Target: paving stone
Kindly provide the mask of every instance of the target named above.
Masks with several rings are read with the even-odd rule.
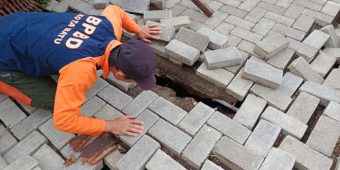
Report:
[[[23,110],[27,113],[31,115],[33,113],[37,110],[38,110],[38,108],[26,105],[27,104],[22,103],[19,101],[17,101],[21,106]]]
[[[261,0],[263,1],[271,4],[276,4],[274,3],[278,0]]]
[[[243,29],[238,27],[237,27],[235,28],[231,31],[231,33],[232,35],[237,36],[248,41],[253,42],[251,43],[256,43],[260,41],[264,37],[260,35],[259,35]]]
[[[191,24],[189,28],[195,31],[197,31],[203,27],[206,27],[212,29],[214,28],[210,26],[201,22],[193,20],[189,20],[191,21]]]
[[[172,125],[162,119],[159,119],[155,124],[155,125],[150,128],[148,133],[154,138],[164,145],[167,148],[174,154],[178,156],[179,156],[184,149],[190,141],[192,139],[191,137]]]
[[[227,45],[227,47],[235,47],[243,40],[240,38],[232,35],[228,35],[229,41]],[[215,31],[217,31],[216,29]]]
[[[312,0],[310,1],[318,4],[323,5],[325,4],[327,0]]]
[[[101,91],[97,94],[98,96],[116,108],[116,109],[121,110],[132,100],[132,98],[126,94],[116,88],[112,86],[107,86]]]
[[[214,11],[215,11],[214,15],[216,13],[220,11],[218,11],[219,9],[219,8],[223,6],[223,4],[219,2],[215,1],[213,1],[209,3],[208,6]]]
[[[291,5],[294,0],[277,0],[275,4],[276,5],[282,7],[287,8]]]
[[[221,132],[224,135],[229,137],[230,138],[243,145],[251,133],[251,131],[245,127],[235,121],[234,121],[228,117],[217,111],[210,117],[210,118],[207,123],[210,126]]]
[[[308,9],[305,9],[302,13],[302,14],[310,16],[314,18],[315,18],[315,22],[321,26],[326,26],[332,23],[334,19],[334,17],[318,12]]]
[[[61,1],[51,9],[53,10],[51,11],[56,12],[67,12],[68,8],[69,8],[69,4],[70,4],[75,0],[65,0]]]
[[[144,15],[143,16],[144,20],[154,21],[155,22],[159,22],[161,18],[162,19],[170,18],[172,17],[172,13],[171,10],[155,10],[151,11],[144,11]]]
[[[98,78],[96,82],[86,93],[86,99],[88,100],[97,94],[102,90],[109,85],[106,81],[100,78],[99,79]]]
[[[268,63],[277,68],[283,70],[285,69],[287,65],[293,57],[293,56],[295,52],[292,50],[288,48],[275,55],[269,59],[267,60],[267,64]]]
[[[295,168],[298,169],[325,169],[323,170],[330,169],[330,168],[332,164],[332,160],[318,152],[294,138],[290,136],[287,136],[281,143],[279,147],[279,149],[280,149],[296,157]]]
[[[45,143],[47,143],[47,139],[37,131],[34,131],[28,136],[11,149],[5,154],[2,156],[5,161],[9,164],[11,164],[11,163],[25,155],[32,155],[36,150]]]
[[[114,75],[112,74],[114,73],[110,73],[108,77],[107,76],[106,81],[113,85],[119,89],[125,92],[126,92],[136,86],[136,83],[134,82],[124,82],[116,79]],[[151,44],[147,44],[150,45],[152,48],[154,44],[156,43],[154,39]],[[156,52],[158,51],[153,48],[155,52],[155,53],[160,54]],[[125,30],[124,33],[126,32]]]
[[[154,51],[154,52],[160,56],[165,58],[168,59],[169,57],[165,52],[165,47],[167,44],[167,42],[160,41],[154,40],[153,39],[152,43],[148,44]],[[132,86],[131,90],[133,88]]]
[[[223,170],[223,168],[217,165],[211,161],[207,159],[203,165],[201,169],[202,170]]]
[[[204,23],[208,25],[213,27],[217,27],[223,20],[225,20],[228,15],[228,14],[218,11],[216,11],[212,16],[207,19]],[[215,2],[217,1],[212,1]]]
[[[234,74],[224,69],[219,68],[221,69],[208,70],[206,64],[204,63],[202,63],[198,69],[196,71],[196,75],[216,85],[217,86],[224,88],[227,88],[228,85],[231,80],[233,79],[234,75]]]
[[[179,0],[167,0],[166,3],[166,8],[170,9],[171,8],[173,7],[181,1]]]
[[[293,39],[288,39],[290,40],[289,47],[287,47],[295,51],[296,53],[297,54],[302,57],[309,63],[312,61],[318,52],[319,51],[315,48],[311,46],[300,42]]]
[[[161,149],[157,150],[155,154],[151,157],[150,161],[146,164],[146,168],[149,170],[160,170],[158,169],[167,170],[174,170],[172,169],[181,170],[186,170],[186,168],[185,168],[175,160],[171,157],[165,153],[161,150],[159,150]]]
[[[262,156],[263,157],[267,157],[267,155],[274,144],[281,130],[281,128],[265,120],[260,120],[256,127],[248,139],[244,146],[248,149]]]
[[[99,9],[93,8],[86,13],[89,15],[101,15],[101,13],[105,10],[103,9]]]
[[[286,11],[286,9],[279,6],[274,5],[266,2],[261,2],[258,4],[258,8],[259,7],[264,9],[278,14],[281,15]]]
[[[185,149],[182,154],[182,158],[192,166],[198,169],[200,168],[203,163],[208,157],[211,151],[216,143],[220,138],[222,135],[221,133],[208,126],[204,125],[191,141]]]
[[[323,78],[330,72],[334,65],[337,59],[325,53],[323,53],[321,52],[312,62],[310,65],[312,69],[319,73]]]
[[[73,2],[69,4],[69,7],[73,10],[77,12],[85,14],[90,10],[94,7],[93,6],[80,0],[77,0],[73,1]]]
[[[340,135],[340,123],[337,121],[331,118],[325,116],[321,116],[315,126],[313,130],[306,143],[306,145],[307,145],[316,150],[330,157],[332,155],[333,151],[334,148]]]
[[[278,14],[273,12],[270,12],[270,11],[266,13],[265,18],[269,19],[270,20],[274,21],[278,23],[280,23],[287,26],[292,26],[295,21],[294,19],[281,15],[283,14]]]
[[[111,120],[124,116],[123,114],[108,104],[105,104],[101,109],[97,111],[94,115],[95,118],[100,119]]]
[[[12,148],[18,143],[14,137],[5,129],[3,125],[0,125],[0,159],[2,154],[3,155]]]
[[[188,17],[199,22],[203,22],[207,20],[208,18],[207,16],[200,12],[195,11],[191,9],[187,9],[181,13],[181,15],[186,16],[190,16]]]
[[[303,79],[301,77],[297,76],[294,74],[290,72],[286,72],[284,76],[283,77],[281,85],[277,88],[277,90],[285,94],[290,97],[294,96],[293,95],[303,82]]]
[[[259,56],[254,52],[255,44],[245,40],[242,40],[237,46],[238,49],[246,52],[253,56]]]
[[[295,0],[293,3],[300,6],[316,11],[320,11],[322,9],[322,5],[315,3],[311,2],[308,0]]]
[[[183,0],[178,3],[178,4],[187,8],[195,11],[200,12],[200,10],[192,1],[188,0]]]
[[[295,157],[284,151],[278,148],[272,148],[268,154],[266,158],[261,166],[260,170],[270,170],[274,169],[279,170],[292,170],[294,166],[295,162]]]
[[[143,14],[145,10],[146,11],[149,11],[150,5],[150,0],[123,0],[122,2],[122,6],[121,6],[124,11],[129,12]]]
[[[267,19],[265,18],[263,18],[253,27],[252,31],[257,34],[264,36],[266,36],[268,33],[272,28],[275,24],[275,22]]]
[[[145,109],[136,119],[141,121],[145,123],[142,126],[144,127],[144,131],[140,134],[136,134],[138,135],[136,137],[124,136],[120,136],[120,138],[123,142],[131,147],[136,144],[138,140],[143,137],[152,126],[156,123],[159,118],[156,114],[152,113],[149,109]]]
[[[298,19],[299,17],[302,13],[305,8],[301,6],[293,4],[291,4],[284,14],[284,16],[286,16],[294,19]]]
[[[227,166],[232,169],[256,169],[260,168],[262,161],[263,163],[263,158],[259,155],[254,153],[243,146],[227,137],[223,136],[214,147],[212,151],[213,154],[226,158],[224,159],[219,159],[221,162]]]
[[[186,8],[180,5],[177,4],[171,8],[173,18],[174,17],[178,17]],[[176,28],[177,30],[180,28]],[[188,18],[190,17],[185,16]]]
[[[233,66],[241,64],[242,60],[242,57],[240,53],[236,47],[232,47],[223,49],[208,51],[204,53],[205,57],[205,61],[206,65],[209,70],[220,68],[228,67],[229,66]]]
[[[255,25],[254,23],[243,19],[232,15],[230,15],[224,20],[227,24],[228,23],[237,27],[239,27],[246,30],[251,30]]]
[[[226,92],[234,97],[240,101],[244,101],[243,100],[247,94],[249,90],[254,83],[255,82],[249,81],[251,80],[244,79],[241,77],[243,70],[243,68],[235,77],[230,83],[227,88]]]
[[[117,163],[125,154],[120,153],[119,150],[117,150],[120,149],[122,149],[121,145],[118,145],[118,149],[117,148],[115,151],[114,151],[105,157],[104,160],[105,165],[112,170],[117,170],[116,163],[117,165]]]
[[[322,84],[323,85],[331,87],[337,90],[340,90],[340,77],[337,75],[340,75],[340,69],[332,69],[332,70],[325,80]]]
[[[239,6],[238,7],[238,8],[249,12],[255,7],[257,6],[260,1],[261,0],[246,0]]]
[[[157,26],[157,28],[161,28],[162,32],[162,33],[158,35],[154,35],[160,39],[158,40],[162,40],[168,42],[172,40],[174,36],[175,32],[176,29],[174,27],[162,24],[156,23],[157,22],[147,21],[145,25],[159,24]]]
[[[223,6],[218,10],[224,13],[228,13],[227,14],[236,16],[240,18],[244,18],[247,14],[249,12],[242,10],[241,10],[232,6],[229,3],[227,6]]]
[[[21,111],[19,107],[9,98],[6,99],[0,103],[0,114],[1,112],[0,118],[5,125],[9,128],[12,128],[21,121],[25,119],[27,117],[23,111]]]
[[[330,37],[329,35],[319,30],[315,30],[302,42],[309,45],[319,50],[321,49],[328,40]]]
[[[291,72],[297,75],[305,80],[312,81],[321,84],[324,80],[320,74],[312,69],[312,67],[308,64],[306,60],[301,57],[299,57],[291,63],[291,64],[288,68]]]
[[[297,139],[301,139],[306,131],[308,126],[302,123],[298,120],[270,106],[262,113],[261,118],[266,120],[282,128],[282,131],[284,135],[291,135],[297,138]]]
[[[321,10],[321,13],[323,13],[334,17],[339,13],[340,9],[340,4],[330,1],[327,1],[326,3]]]
[[[256,7],[252,9],[244,18],[245,20],[256,23],[260,21],[264,16],[267,12],[268,11],[262,8]]]
[[[77,169],[86,170],[100,170],[104,168],[104,166],[103,161],[99,161],[97,164],[93,165],[88,164],[82,165],[82,163],[81,158],[80,158],[76,160],[76,163],[69,166],[64,169],[67,170],[72,170],[76,169],[79,170]]]
[[[228,43],[228,37],[210,29],[205,27],[203,27],[197,31],[199,33],[205,35],[209,37],[209,41],[208,48],[213,49],[222,49],[227,47]]]
[[[69,159],[71,154],[73,154],[76,160],[77,159],[80,157],[80,152],[74,152],[74,151],[70,146],[69,144],[65,145],[60,151],[60,152],[63,156],[64,158]],[[88,141],[87,143],[89,143]],[[94,140],[94,137],[93,138]]]
[[[31,115],[26,118],[14,126],[11,130],[14,135],[15,136],[20,140],[21,140],[34,131],[42,124],[52,117],[52,113],[49,111],[41,109],[39,109]]]
[[[228,34],[235,28],[235,26],[228,24],[224,22],[221,23],[221,24],[214,29],[214,31],[221,33],[219,34],[228,35],[228,37],[230,38],[230,34],[229,36]]]
[[[326,26],[320,29],[322,31],[325,33],[330,35],[330,37],[328,41],[326,42],[325,47],[335,48],[339,48],[340,46],[340,41],[338,36],[337,36],[333,25],[329,25],[327,26]]]
[[[187,112],[170,102],[161,97],[159,97],[152,103],[148,106],[148,108],[156,113],[160,116],[168,121],[174,125],[177,125],[183,118],[187,113]]]
[[[103,9],[108,6],[109,2],[109,0],[94,0],[93,3],[93,7],[97,9]]]
[[[219,2],[230,5],[230,6],[235,7],[239,6],[241,3],[241,1],[237,0],[218,0]]]
[[[257,121],[266,106],[267,102],[267,101],[263,99],[252,94],[249,94],[233,118],[233,120],[237,122],[251,130],[254,128]]]
[[[289,96],[284,93],[280,92],[280,91],[269,88],[256,84],[251,87],[250,92],[268,101],[268,105],[270,105],[282,111],[285,111],[288,107],[292,100]]]
[[[141,93],[135,98],[127,105],[123,108],[122,112],[127,115],[131,115],[138,116],[143,110],[147,108],[147,106],[151,104],[158,96],[157,94],[151,91],[144,91]]]
[[[92,117],[97,111],[105,105],[105,102],[96,96],[93,97],[83,104],[81,111],[80,110],[79,114],[89,117]]]
[[[186,28],[181,28],[179,31],[179,32],[176,37],[176,40],[180,41],[186,44],[195,48],[196,48],[202,52],[204,52],[207,47],[209,43],[209,37],[207,36],[196,32],[188,29]]]
[[[235,66],[234,66],[227,67],[223,68],[235,74],[239,72],[239,71],[243,66],[246,61],[249,57],[249,54],[245,52],[241,51],[239,51],[242,57],[242,60],[240,64]]]
[[[268,37],[257,43],[256,44],[254,51],[256,53],[263,58],[267,60],[268,59],[279,53],[287,48],[289,43],[289,39],[288,41],[283,35],[279,34],[275,34],[273,35]]]
[[[297,40],[300,41],[305,37],[306,33],[302,31],[286,26],[279,23],[276,23],[272,29],[272,30],[281,34],[283,34],[287,36]]]
[[[323,115],[327,116],[334,119],[335,120],[339,122],[340,122],[340,104],[339,104],[335,102],[331,101],[324,110],[323,113]]]
[[[333,101],[337,103],[340,103],[340,91],[333,89],[333,88],[310,81],[306,81],[299,89],[300,92],[305,92],[313,95],[321,99],[320,105],[327,106],[327,104],[331,101]]]
[[[340,64],[340,48],[326,48],[323,50],[321,51],[323,52],[331,56],[332,56],[337,59],[336,64]]]
[[[316,109],[320,102],[320,99],[316,97],[311,95],[304,92],[301,92],[289,109],[286,114],[296,119],[305,124],[307,124],[312,115]]]
[[[64,160],[51,148],[46,144],[45,144],[35,152],[32,157],[39,162],[40,165],[39,166],[43,169],[64,169],[65,167],[63,166]]]
[[[24,155],[26,156],[23,156],[17,160],[7,166],[2,169],[3,170],[10,170],[25,169],[30,170],[38,166],[39,166],[39,162],[30,156],[28,155]]]
[[[200,52],[199,50],[184,43],[175,39],[171,41],[170,42],[166,47],[165,45],[165,53],[171,57],[187,65],[191,66],[198,60]]]
[[[0,155],[0,168],[2,169],[8,165],[2,157]]]
[[[0,102],[1,102],[6,99],[8,98],[8,96],[0,93]]]
[[[53,1],[49,1],[51,2],[44,8],[48,11],[52,11],[53,8],[58,4],[59,4],[59,2],[55,0],[51,0]]]
[[[314,24],[315,20],[315,18],[305,15],[299,15],[301,16],[297,19],[292,27],[305,32],[309,32]]]

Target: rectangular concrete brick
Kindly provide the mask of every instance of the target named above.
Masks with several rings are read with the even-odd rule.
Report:
[[[145,10],[146,11],[149,11],[150,5],[150,0],[124,0],[126,1],[122,1],[122,6],[121,6],[124,11],[129,12],[143,14]]]
[[[321,116],[319,119],[307,141],[306,144],[307,145],[316,150],[330,157],[332,154],[337,142],[339,137],[340,137],[340,122],[326,116]]]
[[[255,23],[251,22],[235,16],[231,15],[230,15],[224,20],[227,24],[228,23],[237,27],[240,27],[241,28],[249,31],[250,30],[255,26]]]
[[[148,106],[149,109],[156,113],[161,117],[170,122],[171,124],[176,125],[184,118],[187,113],[187,112],[177,106],[165,99],[161,97],[159,97],[152,103]]]
[[[180,29],[176,37],[176,41],[177,40],[195,48],[196,48],[202,52],[204,52],[206,49],[209,43],[209,37],[205,35],[199,33],[188,29],[186,28],[180,28]]]
[[[102,90],[110,84],[108,83],[104,80],[100,78],[98,78],[96,82],[86,93],[86,99],[88,100],[97,94]]]
[[[212,27],[216,27],[221,24],[228,15],[228,14],[218,11],[214,9],[212,10],[216,11],[215,13],[204,22],[204,24],[206,24]],[[222,5],[221,3],[216,1],[212,1],[209,5],[210,7],[210,4],[218,4]],[[216,7],[219,8],[221,7]]]
[[[325,5],[323,7],[320,12],[334,17],[339,13],[340,9],[339,1],[335,1],[333,2],[331,1],[327,1]]]
[[[25,119],[27,117],[23,111],[21,111],[19,107],[9,98],[6,99],[0,103],[0,118],[5,125],[10,128],[12,128],[21,121]]]
[[[322,9],[322,5],[312,2],[311,2],[308,0],[295,0],[293,3],[300,6],[316,11],[320,11]]]
[[[178,125],[178,127],[186,132],[192,136],[194,136],[205,123],[215,111],[214,109],[208,106],[201,102],[199,102],[182,120]]]
[[[141,138],[146,134],[151,127],[156,123],[159,118],[156,114],[152,113],[149,109],[145,109],[136,119],[141,121],[145,123],[142,126],[144,127],[144,131],[140,134],[136,134],[138,135],[136,137],[124,136],[120,136],[120,138],[123,142],[131,147]]]
[[[267,12],[268,11],[262,8],[256,7],[252,9],[244,18],[245,20],[250,21],[256,23],[260,21],[264,16]]]
[[[306,60],[301,57],[299,57],[291,63],[292,64],[288,66],[288,69],[293,73],[297,75],[305,80],[312,81],[320,84],[324,81],[323,77],[311,67]]]
[[[28,117],[14,126],[11,130],[14,135],[20,140],[21,140],[34,131],[42,124],[52,117],[52,113],[49,111],[41,109],[38,110]]]
[[[73,2],[69,4],[69,8],[71,8],[73,10],[83,14],[87,14],[87,12],[93,8],[93,6],[89,4],[84,2],[85,1],[78,0],[77,0],[73,1]]]
[[[122,112],[127,115],[131,115],[138,116],[141,112],[147,108],[147,106],[151,104],[158,96],[157,94],[151,91],[143,91],[127,105],[123,108]]]
[[[0,168],[2,169],[8,165],[2,157],[0,155]]]
[[[301,6],[293,4],[291,4],[288,8],[284,14],[284,16],[286,16],[294,19],[298,19],[299,17],[302,13],[305,8]]]
[[[262,18],[252,29],[253,32],[260,35],[265,36],[268,34],[268,33],[272,28],[275,24],[275,22],[265,18]]]
[[[313,60],[316,55],[317,55],[318,51],[317,49],[311,46],[300,42],[293,39],[288,39],[290,40],[289,47],[291,49],[295,51],[296,53],[297,54],[302,57],[309,63]]]
[[[333,89],[333,88],[322,85],[319,84],[311,81],[306,81],[299,89],[300,92],[305,92],[313,95],[321,99],[320,105],[327,106],[330,101],[333,101],[337,103],[340,103],[340,91]]]
[[[340,48],[326,48],[323,50],[321,51],[323,52],[331,56],[332,56],[337,59],[336,64],[340,64]]]
[[[302,42],[313,47],[319,50],[321,49],[328,40],[330,37],[331,36],[319,30],[315,30]]]
[[[199,50],[184,43],[175,39],[171,41],[170,42],[166,47],[165,45],[165,53],[171,57],[177,60],[182,62],[187,65],[191,66],[198,60],[200,52]]]
[[[283,14],[279,14],[272,12],[267,12],[265,16],[264,17],[277,23],[279,23],[289,27],[292,26],[295,21],[294,19],[281,15]]]
[[[314,25],[315,19],[315,18],[305,15],[301,15],[296,21],[292,27],[305,32],[309,32],[313,25]]]
[[[154,50],[155,53],[164,58],[169,59],[169,57],[165,52],[165,46],[169,43],[161,41],[153,40],[151,44],[147,44]]]
[[[228,117],[217,111],[210,117],[210,118],[207,123],[210,126],[221,132],[224,135],[229,137],[230,138],[243,145],[251,133],[251,131],[245,127],[235,121],[234,121]]]
[[[108,86],[103,89],[103,90],[98,93],[98,96],[116,108],[116,109],[121,110],[132,100],[132,98],[118,89],[112,86]]]
[[[198,69],[196,71],[196,75],[216,85],[217,86],[224,88],[226,88],[231,80],[233,79],[234,75],[234,74],[224,69],[220,69],[208,70],[208,69],[205,63],[202,63]]]
[[[236,2],[233,0],[234,1],[234,2],[230,2],[232,1],[232,0],[229,0],[229,3],[228,2],[225,3],[228,3],[229,5],[227,6],[223,6],[218,10],[224,13],[228,13],[227,14],[236,16],[240,18],[244,18],[247,14],[249,12],[242,10],[241,10],[235,7],[238,7],[236,6],[230,5],[230,4],[231,3],[232,3]]]
[[[33,113],[37,110],[38,110],[38,108],[26,105],[27,104],[21,103],[21,102],[17,100],[17,101],[21,106],[23,110],[27,113],[31,115]]]
[[[284,76],[283,77],[281,85],[277,88],[277,90],[285,94],[290,97],[294,96],[293,95],[303,82],[303,79],[301,77],[297,76],[294,74],[290,72],[286,72]]]
[[[125,156],[125,154],[120,153],[118,149],[121,149],[122,149],[122,146],[120,145],[119,144],[117,149],[105,157],[104,160],[105,165],[109,167],[108,168],[115,170],[117,170],[117,169],[116,165],[118,161],[120,161],[123,156]]]
[[[146,21],[146,24],[144,25],[148,25],[157,24],[157,28],[161,28],[161,34],[157,35],[153,35],[159,38],[159,40],[160,40],[168,42],[172,40],[174,36],[175,32],[175,28],[171,26],[166,25],[157,23],[152,21]]]
[[[8,96],[3,94],[0,94],[0,102],[1,102],[6,99],[8,98]]]
[[[52,10],[58,3],[59,5],[59,2],[55,0],[54,0],[50,1],[50,2],[45,8],[46,10],[52,12]]]
[[[267,64],[268,63],[275,67],[279,69],[284,70],[290,61],[292,59],[295,52],[292,50],[288,48],[275,55],[269,59],[267,60]]]
[[[334,17],[318,12],[314,11],[315,10],[305,9],[302,13],[302,14],[310,16],[314,18],[315,18],[316,25],[317,24],[321,26],[326,26],[332,23],[334,19]]]
[[[340,42],[339,38],[336,33],[333,25],[330,25],[326,26],[320,29],[323,32],[330,35],[330,37],[328,41],[326,42],[325,47],[335,48],[339,48],[340,46]]]
[[[288,8],[294,0],[277,0],[275,3],[275,5],[280,6],[286,8]]]
[[[82,163],[81,158],[80,158],[76,160],[76,163],[71,165],[67,167],[63,166],[65,167],[65,170],[72,170],[76,169],[87,170],[100,170],[104,168],[104,166],[103,161],[99,161],[97,164],[93,165],[88,164],[82,165]]]
[[[332,101],[327,105],[327,106],[323,112],[323,116],[324,115],[334,119],[335,120],[339,122],[340,122],[340,104],[336,103]]]
[[[171,10],[154,10],[152,11],[144,11],[144,15],[143,16],[144,20],[154,21],[155,22],[159,22],[161,18],[162,19],[172,18],[172,14]]]
[[[172,169],[181,170],[186,170],[186,168],[185,168],[170,156],[166,154],[166,153],[159,149],[160,150],[157,150],[155,154],[154,154],[146,165],[146,168],[149,170],[160,170],[158,169],[167,170],[174,170]]]
[[[275,89],[280,86],[280,85],[282,81],[283,71],[273,67],[267,64],[264,64],[256,61],[248,60],[245,65],[244,72],[243,70],[242,78],[244,78],[252,81],[265,86]]]
[[[258,4],[258,7],[262,8],[267,10],[278,14],[281,15],[286,11],[286,9],[279,6],[274,5],[266,2],[262,2]]]
[[[323,78],[330,72],[334,65],[336,61],[337,60],[333,57],[325,53],[323,53],[321,52],[312,62],[310,65],[312,69],[319,73]]]
[[[167,148],[174,154],[178,156],[179,156],[191,140],[192,138],[188,135],[172,125],[162,119],[159,119],[155,124],[155,125],[150,128],[148,133],[154,138]]]
[[[261,119],[257,125],[253,132],[248,139],[244,146],[248,149],[260,155],[265,158],[274,144],[281,130],[281,128],[265,120]]]
[[[32,157],[39,162],[40,165],[39,166],[43,169],[64,169],[65,167],[63,164],[65,161],[51,148],[46,144],[45,144],[34,153]]]
[[[266,158],[261,166],[260,170],[274,170],[272,169],[279,170],[292,170],[294,166],[295,162],[295,157],[284,151],[278,148],[272,148],[268,154]]]
[[[249,53],[249,54],[257,57],[259,56],[255,53],[254,52],[255,44],[251,42],[244,40],[242,40],[237,46],[238,49],[245,52]]]
[[[253,8],[257,6],[257,4],[261,1],[259,0],[246,0],[237,8],[239,8],[246,11],[250,12]]]
[[[311,169],[329,170],[332,165],[332,160],[324,155],[314,150],[313,149],[294,138],[290,136],[287,136],[281,143],[279,147],[279,149],[280,149],[296,157],[295,168],[298,169],[304,170]]]
[[[256,34],[250,31],[248,31],[238,27],[234,28],[230,33],[230,34],[241,38],[251,42],[254,43],[258,43],[256,42],[262,41],[260,40],[264,37],[263,36]]]
[[[51,11],[56,12],[67,12],[68,8],[69,8],[69,4],[73,2],[75,0],[65,0],[61,1],[51,9],[53,10]]]
[[[224,157],[224,159],[219,159],[221,162],[230,168],[234,170],[249,169],[259,169],[264,159],[259,155],[254,153],[243,146],[227,137],[223,136],[214,147],[212,151],[212,153],[219,156]]]
[[[242,76],[243,68],[234,78],[227,87],[226,92],[234,97],[240,101],[241,101],[244,99],[252,85],[254,84],[254,82],[246,79],[243,79]]]
[[[228,43],[228,37],[210,29],[205,27],[200,28],[197,32],[207,36],[209,37],[209,41],[208,48],[213,49],[222,49],[227,47]]]
[[[4,126],[0,125],[0,156],[3,155],[12,148],[18,143],[14,137],[6,130]]]
[[[105,102],[96,96],[93,97],[83,104],[82,107],[81,112],[80,110],[79,114],[89,117],[92,117],[96,112],[106,104]]]
[[[227,67],[232,66],[240,65],[242,61],[242,56],[238,49],[235,47],[232,47],[228,48],[208,51],[204,53],[205,57],[205,63],[208,69],[210,70],[214,69]]]
[[[191,22],[189,17],[187,16],[177,16],[179,17],[175,17],[164,19],[160,19],[160,23],[165,25],[172,26],[177,30],[178,30],[182,27],[184,27],[188,28],[190,26]]]
[[[299,41],[302,41],[306,34],[307,33],[300,30],[295,29],[279,23],[276,23],[272,29],[272,31],[274,31],[282,34],[286,36],[290,37]]]
[[[10,164],[2,169],[3,170],[10,170],[25,169],[29,170],[34,169],[34,168],[39,166],[39,162],[30,156],[28,155],[24,155],[26,156],[23,156],[19,159]]]
[[[221,138],[222,134],[212,128],[205,125],[204,125],[197,134],[191,141],[188,145],[183,152],[181,157],[192,166],[198,169],[199,169],[204,162],[209,156],[210,153],[217,141]]]
[[[109,83],[113,85],[122,91],[126,92],[136,86],[136,82],[124,82],[116,79],[114,75],[111,72],[108,77],[106,79]],[[157,42],[153,41],[152,43],[153,45]],[[160,54],[156,51],[155,49],[155,53]],[[151,45],[150,43],[149,45]]]
[[[261,118],[266,120],[282,128],[283,133],[286,135],[291,135],[297,138],[297,139],[301,139],[306,131],[308,126],[302,123],[298,120],[272,107],[268,107],[261,116]]]
[[[279,34],[275,34],[271,36],[270,36],[267,38],[265,38],[261,41],[257,43],[256,44],[254,51],[256,53],[264,59],[268,59],[279,53],[287,48],[289,43],[289,39],[288,41],[283,35]]]
[[[296,119],[305,124],[307,124],[309,120],[313,114],[320,102],[320,99],[316,97],[311,95],[304,92],[301,92],[293,103],[289,109],[286,114]]]
[[[233,118],[233,120],[243,125],[249,129],[251,130],[254,128],[257,121],[267,104],[267,101],[263,99],[252,94],[249,94],[242,104],[241,106]]]
[[[108,6],[109,2],[109,0],[94,0],[93,3],[94,8],[99,9],[103,9]]]
[[[9,164],[11,164],[11,163],[25,155],[31,155],[36,151],[45,143],[47,143],[47,139],[37,131],[35,131],[31,133],[31,134],[21,141],[14,147],[1,157]]]
[[[113,107],[108,104],[105,104],[101,109],[97,111],[94,115],[95,118],[100,119],[111,120],[124,116],[124,115]]]
[[[202,170],[225,170],[223,168],[217,165],[211,161],[207,159],[203,165],[201,169]]]
[[[249,54],[245,52],[241,51],[239,51],[242,57],[242,60],[240,64],[235,66],[234,66],[227,67],[223,68],[235,74],[237,74],[242,67],[243,67],[245,62],[246,62],[249,57]]]

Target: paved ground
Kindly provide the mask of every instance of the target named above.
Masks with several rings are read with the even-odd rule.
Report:
[[[340,30],[336,29],[340,8],[340,1],[312,0],[204,0],[215,12],[212,17],[207,17],[189,0],[167,0],[164,8],[172,10],[155,13],[135,14],[145,12],[149,3],[143,0],[110,0],[111,4],[120,5],[124,10],[135,13],[131,17],[139,24],[144,24],[144,19],[161,22],[163,30],[162,42],[154,42],[150,45],[158,55],[184,67],[192,66],[195,62],[205,61],[196,71],[197,76],[227,90],[225,92],[243,103],[232,119],[199,101],[189,113],[151,91],[144,91],[134,98],[125,93],[136,85],[117,82],[112,75],[104,81],[99,70],[97,83],[87,92],[87,100],[82,109],[81,114],[102,119],[113,119],[126,114],[131,114],[144,121],[145,133],[136,137],[119,137],[130,149],[125,155],[115,151],[96,165],[81,165],[78,153],[74,153],[66,142],[74,136],[54,129],[51,112],[22,105],[0,93],[0,169],[101,169],[105,166],[111,169],[129,170],[140,169],[193,169],[216,170],[225,168],[236,169],[317,169],[322,170],[335,169],[336,159],[330,159],[339,156],[337,141],[340,135],[340,69]],[[64,0],[59,2],[52,0],[46,9],[55,12],[75,11],[90,14],[100,14],[102,10],[93,7],[106,7],[106,1],[80,0]],[[68,167],[62,165],[72,152],[77,157],[77,163]],[[124,36],[131,38],[136,36],[124,32]],[[57,82],[58,76],[53,76]],[[151,1],[155,4],[162,2]]]

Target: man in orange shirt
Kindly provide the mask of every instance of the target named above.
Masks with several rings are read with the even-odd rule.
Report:
[[[101,16],[97,16],[69,13],[16,13],[0,18],[0,92],[12,97],[24,104],[53,111],[54,126],[58,129],[69,133],[84,134],[96,136],[105,131],[118,135],[124,135],[135,136],[144,130],[142,126],[143,122],[135,120],[133,116],[124,116],[114,120],[104,120],[87,117],[79,114],[82,105],[86,100],[86,93],[97,80],[97,69],[102,69],[104,80],[111,71],[118,80],[129,82],[134,81],[145,90],[151,89],[155,84],[156,80],[153,73],[157,65],[155,54],[149,46],[138,40],[130,40],[123,44],[120,41],[123,27],[128,32],[137,34],[142,41],[149,42],[148,38],[159,39],[153,35],[160,34],[160,29],[155,25],[139,27],[124,11],[117,6],[111,5],[104,10]],[[60,74],[57,84],[49,75]]]

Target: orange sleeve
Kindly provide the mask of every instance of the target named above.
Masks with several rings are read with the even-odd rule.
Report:
[[[104,131],[105,127],[105,120],[97,119],[84,116],[79,114],[81,109],[81,105],[86,101],[86,93],[97,80],[96,71],[96,63],[93,58],[88,57],[80,60],[75,61],[65,66],[59,71],[60,75],[57,88],[55,102],[53,117],[54,124],[57,129],[68,133],[85,134],[93,136],[98,136]]]

